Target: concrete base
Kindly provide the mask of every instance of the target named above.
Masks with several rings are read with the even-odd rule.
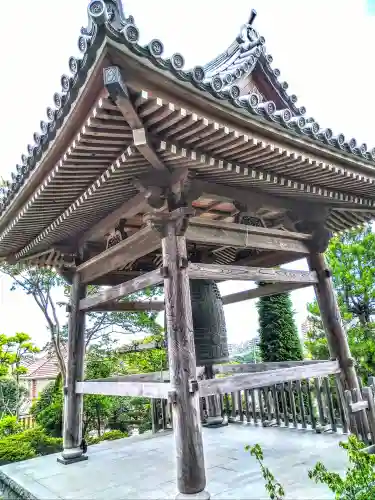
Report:
[[[222,416],[210,416],[208,417],[207,417],[205,422],[202,425],[205,427],[216,428],[226,426],[228,425],[228,420],[223,418]]]
[[[64,467],[57,460],[61,454],[40,457],[0,467],[0,492],[7,490],[4,498],[14,498],[46,500],[89,500],[160,500],[177,499],[206,500],[208,492],[186,496],[178,495],[175,464],[175,443],[171,432],[162,432],[154,435],[146,434],[113,441],[107,441],[88,447],[89,459]],[[341,473],[347,469],[346,453],[339,448],[338,442],[348,438],[340,434],[326,434],[317,435],[312,431],[287,428],[266,428],[249,424],[233,424],[219,429],[203,428],[203,434],[206,469],[207,489],[213,500],[264,500],[268,498],[259,466],[254,457],[244,450],[245,445],[259,443],[263,450],[265,464],[284,487],[287,499],[302,500],[311,499],[320,500],[332,499],[332,494],[324,485],[316,484],[308,478],[308,470],[313,468],[317,461],[322,461],[329,470]]]
[[[81,455],[81,456],[70,458],[65,458],[62,456],[57,457],[57,462],[63,464],[63,465],[67,465],[80,462],[87,460],[88,460],[88,456],[86,455]]]
[[[178,493],[176,497],[175,496],[176,500],[210,500],[210,495],[208,491],[204,490],[198,493],[192,494],[190,494]]]

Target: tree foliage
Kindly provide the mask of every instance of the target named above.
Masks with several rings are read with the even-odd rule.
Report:
[[[333,276],[334,287],[338,296],[346,311],[351,314],[354,318],[359,320],[362,325],[370,323],[371,319],[375,312],[375,235],[372,231],[371,226],[353,230],[332,239],[326,253],[326,257]]]
[[[344,327],[346,331],[351,352],[357,363],[357,370],[364,379],[369,375],[375,374],[375,324],[373,320],[375,303],[375,237],[369,226],[364,229],[357,229],[336,237],[332,239],[326,253],[327,264],[332,271],[332,278]],[[315,301],[308,305],[308,319],[309,327],[306,337],[305,346],[310,356],[314,359],[329,359],[329,353],[328,346],[322,322],[320,318],[318,305]]]
[[[70,287],[53,269],[31,267],[19,264],[13,265],[6,263],[0,263],[0,271],[9,276],[12,280],[11,290],[20,289],[32,297],[45,319],[64,382],[66,378],[66,371],[61,347],[61,343],[67,338],[68,332],[67,320],[62,322],[59,307],[67,304],[70,296]],[[109,338],[112,333],[137,334],[142,332],[152,334],[160,333],[161,329],[156,322],[156,312],[91,312],[86,314],[86,327],[85,331],[86,347],[93,341],[104,338]],[[136,293],[129,300],[145,298],[149,299],[162,293],[159,287]],[[101,287],[89,285],[87,291],[88,296],[97,293]],[[58,290],[66,301],[57,301]]]
[[[289,293],[283,293],[277,295],[266,297],[261,297],[257,303],[257,307],[259,315],[260,332],[260,348],[263,361],[268,362],[286,361],[303,360],[303,355],[302,348],[294,318],[291,299]]]

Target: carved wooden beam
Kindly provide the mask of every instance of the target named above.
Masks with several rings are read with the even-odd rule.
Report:
[[[255,299],[261,297],[276,295],[280,293],[287,292],[310,286],[312,284],[300,283],[276,283],[258,287],[250,290],[247,290],[235,293],[222,297],[223,305],[227,305],[247,300]]]
[[[80,302],[80,310],[88,311],[91,310],[97,310],[98,306],[103,306],[114,301],[131,294],[144,289],[150,287],[160,284],[163,280],[163,278],[160,269],[157,269],[116,286],[112,287],[92,296],[89,296]]]
[[[77,267],[77,271],[80,275],[83,283],[88,283],[99,277],[109,273],[154,251],[160,247],[160,238],[158,234],[153,231],[151,227],[145,227],[114,246],[104,251],[92,258]]]
[[[139,193],[130,199],[126,201],[119,207],[94,225],[81,236],[79,240],[79,247],[85,242],[91,239],[99,239],[104,237],[118,222],[122,217],[126,216],[127,218],[132,217],[147,207],[147,202],[144,193]]]
[[[301,271],[281,269],[263,268],[254,268],[232,265],[201,264],[189,263],[188,268],[189,279],[210,279],[219,281],[224,280],[254,281],[258,282],[285,283],[297,283],[314,284],[318,282],[316,273],[311,271]]]
[[[103,312],[107,311],[124,312],[149,311],[160,311],[164,310],[164,301],[139,301],[137,302],[131,301],[127,302],[116,302],[105,304],[101,304],[90,309],[93,311]],[[140,347],[147,344],[140,344],[139,347]]]
[[[309,235],[299,233],[239,224],[217,221],[212,221],[196,218],[191,218],[186,234],[186,239],[197,243],[208,244],[245,249],[276,250],[305,255],[309,255],[309,249],[306,243],[311,239]]]
[[[218,184],[211,182],[194,179],[191,184],[194,191],[211,198],[216,197],[223,200],[237,201],[247,206],[248,210],[257,210],[260,208],[265,208],[283,210],[297,209],[302,204],[295,200],[270,195],[266,193],[259,192],[253,189],[249,190],[226,185],[222,184]]]
[[[104,84],[110,96],[118,108],[133,131],[133,137],[134,145],[144,157],[155,169],[163,171],[168,171],[168,169],[158,157],[151,143],[146,130],[141,119],[138,115],[132,103],[128,89],[122,78],[120,68],[116,66],[112,66],[104,69],[103,75],[104,79]]]

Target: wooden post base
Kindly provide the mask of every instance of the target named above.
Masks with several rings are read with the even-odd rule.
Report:
[[[226,426],[228,425],[228,420],[226,420],[220,415],[216,416],[208,416],[203,424],[202,423],[203,427],[216,428]]]
[[[67,465],[84,461],[88,460],[88,456],[83,454],[82,454],[78,456],[73,456],[69,458],[67,458],[62,455],[59,457],[57,457],[57,462],[63,464],[63,465]]]
[[[210,500],[210,494],[206,490],[200,491],[202,492],[191,494],[179,493],[175,496],[176,500]]]

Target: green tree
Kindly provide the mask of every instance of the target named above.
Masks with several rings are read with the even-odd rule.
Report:
[[[286,361],[303,360],[303,355],[302,348],[294,318],[291,299],[289,293],[283,293],[277,295],[266,297],[261,297],[257,303],[257,307],[259,315],[260,332],[260,348],[263,361],[268,362]]]
[[[18,385],[15,379],[11,377],[0,377],[0,418],[8,416],[14,416],[18,414],[19,409],[26,397],[28,393],[27,389],[21,385]]]
[[[332,273],[334,287],[339,299],[347,312],[349,313],[363,325],[371,323],[371,318],[375,312],[375,235],[372,231],[371,226],[366,227],[349,231],[332,239],[327,250],[326,255],[327,262]]]
[[[347,333],[349,345],[353,356],[357,362],[357,368],[360,375],[365,379],[370,375],[375,374],[375,325],[373,320],[375,303],[375,236],[370,227],[353,230],[332,239],[326,253],[327,266],[332,270],[332,278],[344,327]],[[310,356],[314,359],[329,359],[329,353],[322,322],[319,315],[319,310],[316,300],[308,306],[308,318],[310,326],[307,335],[305,346]]]
[[[66,305],[70,292],[70,287],[53,269],[31,267],[20,264],[11,265],[3,262],[0,266],[0,271],[9,276],[12,281],[11,290],[20,289],[32,297],[45,318],[51,338],[51,343],[55,351],[64,383],[66,379],[66,370],[61,345],[67,337],[67,322],[62,323],[58,313],[60,305]],[[128,334],[141,333],[160,333],[160,328],[156,321],[156,312],[151,312],[91,312],[86,315],[87,319],[85,333],[87,347],[91,341],[108,336],[113,332]],[[149,299],[162,293],[160,287],[155,288],[134,294],[129,300],[136,298],[140,300],[145,297]],[[87,290],[88,296],[97,293],[101,287],[89,285]],[[58,291],[66,297],[66,301],[57,301]]]

